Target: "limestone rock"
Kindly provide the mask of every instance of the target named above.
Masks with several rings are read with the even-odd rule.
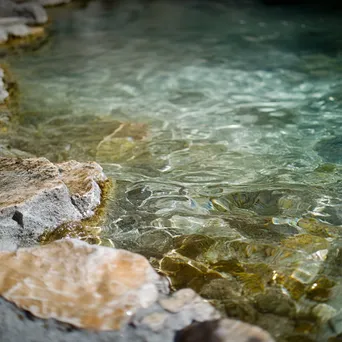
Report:
[[[24,342],[67,341],[97,342],[102,341],[125,341],[174,342],[176,332],[194,322],[219,319],[220,315],[209,303],[203,300],[192,290],[184,289],[171,295],[168,294],[167,281],[158,275],[143,256],[123,250],[91,245],[76,239],[63,239],[44,246],[19,249],[13,252],[0,252],[0,335],[6,342],[26,341]]]
[[[30,245],[46,228],[51,230],[65,222],[83,219],[92,215],[94,209],[100,202],[101,192],[98,183],[106,179],[100,166],[95,163],[79,163],[72,161],[57,165],[53,164],[44,158],[15,159],[9,158],[0,158],[0,239],[10,241],[17,245]]]
[[[58,240],[46,246],[20,249],[13,252],[0,252],[0,259],[0,293],[7,299],[38,317],[45,318],[53,318],[80,327],[103,330],[119,329],[134,313],[139,307],[147,307],[157,300],[158,292],[156,284],[160,278],[144,257],[127,251],[89,245],[76,239]]]
[[[176,342],[228,342],[232,341],[237,342],[274,342],[271,336],[265,331],[260,328],[240,321],[229,319],[223,319],[223,320],[198,323],[193,324],[181,331]]]

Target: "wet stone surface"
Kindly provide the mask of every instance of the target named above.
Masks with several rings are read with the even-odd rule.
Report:
[[[27,342],[60,341],[113,341],[174,341],[176,332],[195,322],[219,319],[220,315],[211,305],[202,299],[192,289],[183,289],[168,296],[167,281],[159,276],[144,257],[127,251],[104,247],[93,246],[75,239],[58,240],[46,246],[32,248],[20,249],[14,252],[0,252],[1,273],[0,294],[0,314],[1,322],[0,333],[3,341],[10,342],[23,341]],[[17,306],[9,302],[14,302]]]
[[[1,248],[12,249],[19,245],[28,245],[37,243],[37,238],[46,230],[53,230],[63,223],[70,221],[80,220],[89,217],[94,214],[94,209],[100,204],[101,198],[100,184],[104,183],[106,179],[101,167],[95,163],[81,163],[70,161],[63,164],[56,165],[44,158],[31,158],[27,159],[11,158],[0,158],[1,189],[0,202]]]

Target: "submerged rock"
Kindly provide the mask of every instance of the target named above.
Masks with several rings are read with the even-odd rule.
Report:
[[[0,239],[9,243],[10,249],[14,246],[32,244],[45,229],[51,230],[65,222],[83,219],[92,215],[95,208],[100,202],[101,196],[100,183],[106,180],[101,167],[95,163],[80,163],[72,161],[56,165],[44,158],[15,159],[9,158],[0,158]]]
[[[341,164],[342,162],[342,137],[333,137],[335,138],[325,139],[320,141],[316,144],[315,149],[325,162],[332,163],[336,163]]]
[[[3,300],[0,296],[0,333],[2,340],[10,342],[23,341],[43,342],[48,341],[162,341],[169,342],[174,341],[176,331],[180,330],[192,323],[219,319],[220,315],[210,304],[200,298],[194,291],[187,288],[168,296],[167,282],[156,273],[145,258],[135,253],[106,247],[91,246],[84,242],[73,239],[58,240],[46,246],[19,249],[13,252],[0,252],[0,294],[10,302]],[[16,303],[17,308],[10,303]]]
[[[101,117],[83,116],[72,116],[71,115],[54,117],[40,124],[34,129],[32,125],[29,127],[19,127],[18,131],[10,136],[10,142],[13,147],[38,155],[43,155],[55,162],[59,162],[72,159],[76,159],[82,161],[91,160],[95,160],[102,163],[113,162],[119,162],[131,160],[138,158],[144,162],[146,161],[146,144],[145,139],[148,135],[148,131],[146,125],[126,122],[120,122],[108,116]],[[29,113],[25,113],[25,118],[29,116]]]

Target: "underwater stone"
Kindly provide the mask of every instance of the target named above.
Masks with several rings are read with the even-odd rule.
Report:
[[[286,294],[282,292],[280,288],[270,288],[265,291],[265,293],[259,294],[255,297],[255,304],[259,312],[271,313],[282,316],[290,316],[294,314],[296,310],[295,302]]]
[[[215,243],[215,240],[207,236],[203,235],[195,234],[190,235],[184,235],[174,238],[174,247],[178,253],[182,255],[193,259],[207,251],[209,247]]]
[[[133,159],[141,155],[147,154],[146,146],[143,139],[147,137],[147,125],[136,123],[121,123],[119,127],[112,133],[101,140],[96,149],[96,160],[102,162],[118,162],[124,160]]]
[[[167,254],[161,259],[159,268],[162,273],[168,277],[170,281],[172,286],[176,289],[187,287],[194,289],[196,292],[200,292],[200,289],[207,283],[211,280],[214,279],[222,278],[222,275],[208,268],[205,264],[192,260],[181,255],[174,251],[172,251]]]
[[[35,239],[46,229],[51,230],[65,222],[83,219],[92,215],[94,209],[100,202],[101,192],[97,183],[105,179],[102,168],[95,163],[79,163],[72,161],[63,164],[55,165],[44,158],[17,159],[13,158],[0,158],[0,237],[17,245],[28,245],[35,243]]]
[[[342,163],[342,137],[335,137],[328,139],[324,139],[320,141],[315,145],[315,149],[320,156],[321,156],[323,160],[329,163]]]
[[[282,245],[287,248],[305,251],[309,253],[313,253],[322,250],[328,249],[328,248],[330,244],[329,243],[325,238],[308,234],[297,234],[299,235],[292,236],[287,238],[282,241]]]

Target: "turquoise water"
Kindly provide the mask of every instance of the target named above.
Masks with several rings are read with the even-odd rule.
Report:
[[[120,1],[113,4],[92,2],[80,9],[54,9],[49,13],[53,19],[50,41],[38,51],[8,58],[9,62],[19,81],[21,92],[21,121],[10,138],[13,147],[56,161],[70,159],[99,161],[109,176],[117,181],[117,187],[109,202],[107,222],[103,228],[103,235],[113,241],[113,245],[144,253],[157,268],[164,268],[157,263],[166,255],[173,255],[178,237],[197,234],[215,239],[214,247],[191,259],[205,264],[237,258],[245,265],[263,261],[273,269],[273,277],[282,272],[308,289],[316,288],[322,275],[337,283],[325,299],[296,298],[286,285],[273,284],[296,308],[294,313],[279,314],[272,309],[260,309],[258,292],[241,292],[256,309],[257,318],[248,318],[226,309],[226,313],[260,325],[270,330],[280,340],[325,340],[342,332],[339,320],[341,282],[340,259],[342,212],[342,58],[341,13],[313,7],[265,7],[258,2],[248,1],[209,2],[199,1]],[[240,253],[226,248],[227,244],[237,241],[252,246],[272,246],[281,257]],[[137,123],[143,139],[134,137],[131,131],[108,143],[106,139],[117,127],[111,123],[115,121]],[[284,251],[291,250],[288,240],[301,234],[321,239],[296,245],[296,253],[289,257]],[[119,145],[128,143],[127,149],[121,152]],[[268,320],[278,323],[267,325]]]

